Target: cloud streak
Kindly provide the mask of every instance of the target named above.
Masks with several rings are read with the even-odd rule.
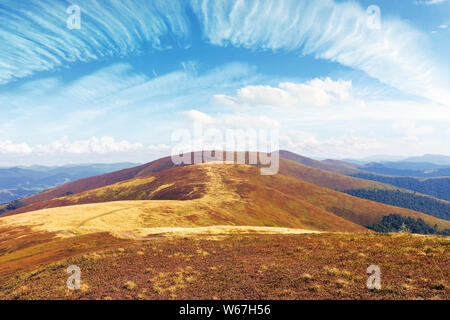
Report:
[[[416,4],[423,5],[431,5],[442,4],[448,1],[449,0],[425,0],[421,1],[416,1]]]
[[[49,0],[35,1],[23,1],[5,0],[0,7],[0,37],[2,44],[0,48],[0,84],[19,78],[29,76],[36,72],[50,70],[77,61],[86,61],[98,59],[108,56],[124,56],[130,53],[138,53],[144,44],[155,49],[162,49],[169,48],[174,44],[164,40],[172,34],[174,40],[182,43],[188,32],[188,25],[184,14],[182,2],[156,0],[152,1],[84,0],[75,1],[81,9],[82,28],[78,30],[71,30],[67,28],[66,21],[69,17],[65,10],[72,4],[68,1],[53,1]]]
[[[431,52],[427,51],[427,37],[406,23],[399,20],[382,19],[381,30],[374,30],[367,27],[368,16],[365,10],[357,4],[344,2],[336,3],[332,0],[316,1],[298,1],[294,0],[278,1],[265,0],[259,1],[223,1],[191,0],[192,6],[202,22],[204,33],[212,44],[222,46],[236,46],[255,50],[260,49],[279,51],[294,51],[306,55],[313,55],[318,58],[337,62],[343,65],[362,70],[372,77],[406,92],[424,97],[442,103],[448,103],[450,95],[445,85],[447,77],[433,60]]]
[[[183,1],[130,1],[108,0],[102,1],[80,0],[75,3],[81,7],[82,21],[82,30],[71,30],[66,27],[67,14],[65,10],[72,3],[68,1],[55,2],[50,0],[36,1],[21,1],[5,0],[0,7],[0,84],[31,75],[40,71],[46,71],[78,61],[88,61],[114,56],[122,57],[149,49],[169,49],[175,47],[187,47],[191,45],[192,18],[185,13],[190,9],[194,12],[206,38],[213,45],[242,47],[254,50],[294,51],[304,55],[313,55],[317,58],[333,61],[365,72],[370,76],[401,90],[445,104],[450,100],[445,71],[433,61],[432,52],[427,50],[427,37],[406,23],[396,19],[382,19],[381,30],[373,30],[367,27],[368,16],[365,10],[357,4],[344,2],[336,3],[332,0],[312,1],[285,0],[235,1],[230,0],[216,1],[199,0]],[[431,0],[429,4],[443,2],[442,0]]]

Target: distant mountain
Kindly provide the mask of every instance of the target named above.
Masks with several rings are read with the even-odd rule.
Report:
[[[362,165],[375,162],[378,163],[387,163],[387,162],[391,163],[395,162],[422,163],[426,163],[433,164],[437,165],[450,166],[450,156],[444,155],[437,155],[427,154],[422,156],[408,157],[400,156],[380,155],[376,155],[363,158],[359,159],[342,159],[342,161],[348,162],[356,164],[360,164]]]
[[[87,177],[115,171],[137,165],[132,163],[117,163],[113,164],[95,164],[69,165],[57,167],[34,166],[26,167],[0,168],[0,204],[29,196],[44,190],[64,184],[68,182],[80,179]]]
[[[344,161],[342,160],[324,159],[323,161],[322,159],[322,163],[326,163],[330,165],[342,167],[347,168],[358,169],[360,166],[360,164],[349,162]]]
[[[411,162],[427,162],[436,164],[441,165],[445,165],[450,166],[450,156],[444,155],[436,155],[429,154],[425,155],[416,157],[411,157],[404,159],[404,161]]]
[[[352,174],[356,173],[360,171],[354,166],[352,164],[334,160],[326,160],[322,161],[314,160],[310,158],[299,155],[289,151],[281,150],[279,152],[280,157],[289,160],[311,167],[319,169],[333,172],[343,174]]]
[[[441,165],[428,162],[413,162],[403,161],[400,161],[396,162],[386,162],[378,163],[378,165],[389,168],[397,169],[402,170],[434,170],[445,169],[449,167],[450,167],[449,165]],[[369,166],[374,164],[375,163],[370,163],[365,165],[365,166]],[[358,167],[361,168],[361,166]]]
[[[405,157],[403,156],[380,155],[374,155],[368,157],[357,159],[342,159],[342,161],[359,164],[364,164],[372,162],[390,162],[401,161],[405,159]]]
[[[358,167],[360,170],[373,173],[384,175],[406,177],[421,177],[425,178],[438,177],[445,177],[450,176],[450,166],[444,166],[431,163],[425,163],[419,162],[415,163],[409,162],[388,162],[384,163],[371,163],[364,165]]]

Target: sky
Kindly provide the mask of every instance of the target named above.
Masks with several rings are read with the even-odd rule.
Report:
[[[338,0],[266,0],[206,1],[202,0],[146,1],[81,0],[67,1],[0,0],[0,166],[31,165],[60,165],[69,163],[108,162],[147,162],[170,154],[180,144],[179,133],[187,134],[192,141],[196,140],[195,128],[212,129],[226,137],[227,130],[277,132],[277,147],[311,157],[332,158],[360,158],[380,154],[405,157],[426,154],[450,154],[450,0]],[[80,8],[78,29],[76,12],[72,4]],[[192,150],[199,146],[185,141]]]

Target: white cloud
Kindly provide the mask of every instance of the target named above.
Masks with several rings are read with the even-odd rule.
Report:
[[[7,140],[9,141],[0,141],[0,154],[28,154],[32,152],[32,149],[25,143],[20,143],[16,144],[11,141]]]
[[[406,120],[402,120],[404,121],[399,121],[394,123],[393,126],[394,131],[400,134],[411,137],[415,138],[418,136],[420,136],[432,134],[436,132],[435,128],[429,125],[420,125],[418,126],[414,121]]]
[[[66,137],[60,139],[47,144],[39,144],[31,147],[25,143],[18,143],[16,144],[10,141],[0,141],[0,153],[5,154],[87,154],[97,154],[118,153],[147,151],[168,151],[169,147],[164,144],[144,146],[142,143],[135,142],[135,143],[128,142],[127,140],[117,141],[112,137],[108,136],[104,136],[100,138],[94,137],[84,140],[79,140],[71,141]]]
[[[69,141],[67,137],[53,142],[47,145],[38,145],[33,149],[37,152],[41,152],[48,153],[57,152],[78,154],[89,153],[97,153],[122,152],[141,150],[145,147],[140,143],[131,143],[125,140],[116,142],[114,138],[106,136],[100,138],[94,137],[84,140]]]
[[[206,127],[214,127],[218,129],[257,129],[261,128],[270,129],[280,129],[280,123],[275,119],[260,115],[240,114],[220,114],[215,117],[206,114],[197,110],[191,110],[183,113],[188,121],[193,125],[200,125]]]
[[[213,125],[217,123],[217,120],[210,116],[204,113],[197,110],[190,110],[184,113],[187,119],[190,121],[194,123],[198,123],[204,125]]]
[[[231,104],[236,106],[240,105],[247,106],[262,106],[285,107],[295,107],[307,105],[309,106],[326,107],[336,103],[350,100],[350,93],[352,86],[352,82],[341,80],[334,81],[329,78],[325,79],[315,79],[302,83],[296,83],[286,82],[280,83],[278,88],[267,86],[249,86],[238,90],[235,97],[231,97],[223,95],[216,95],[213,101],[221,103]]]
[[[295,131],[280,137],[280,142],[281,148],[286,148],[300,154],[329,157],[347,157],[357,155],[365,154],[368,152],[373,152],[383,146],[383,144],[373,138],[366,138],[353,135],[346,135],[335,138],[321,139],[317,138],[315,134],[304,131]]]
[[[441,24],[443,25],[439,25],[438,28],[443,29],[447,29],[449,26],[446,24]]]

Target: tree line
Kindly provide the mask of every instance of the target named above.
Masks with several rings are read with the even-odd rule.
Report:
[[[442,231],[437,231],[437,225],[432,227],[425,223],[423,219],[415,219],[410,217],[406,217],[398,214],[392,214],[383,217],[381,222],[367,226],[370,229],[376,232],[384,233],[399,232],[404,232],[420,234],[433,234],[450,236],[450,229],[446,229]]]

